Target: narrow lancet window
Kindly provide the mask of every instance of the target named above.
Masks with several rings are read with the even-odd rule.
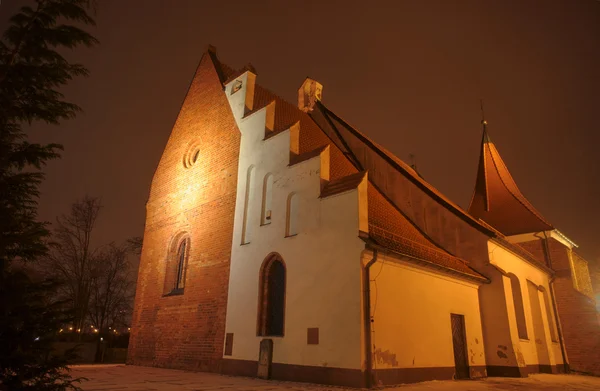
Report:
[[[246,184],[244,206],[242,230],[242,239],[241,244],[245,244],[250,243],[251,233],[251,225],[248,221],[252,214],[253,197],[254,189],[254,185],[255,167],[250,165],[247,172]]]
[[[288,197],[287,204],[287,212],[286,237],[297,235],[298,231],[299,196],[295,193],[291,193]]]
[[[519,338],[522,339],[528,339],[523,301],[521,286],[519,280],[515,274],[509,274],[513,299],[514,306]]]
[[[181,243],[178,250],[177,259],[177,269],[175,289],[183,289],[185,282],[185,266],[186,256],[187,244],[187,240],[183,239]]]

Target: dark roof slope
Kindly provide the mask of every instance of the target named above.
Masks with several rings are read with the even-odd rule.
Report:
[[[474,194],[468,211],[472,216],[483,220],[497,229],[505,235],[511,235],[549,230],[554,229],[533,206],[520,191],[502,159],[494,144],[490,139],[484,126],[479,166]]]

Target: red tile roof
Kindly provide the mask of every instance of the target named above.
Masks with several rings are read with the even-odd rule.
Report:
[[[511,235],[549,230],[554,229],[531,204],[520,191],[507,168],[495,146],[489,138],[485,129],[484,130],[478,172],[474,194],[469,209],[469,213],[476,218],[480,218],[506,235]]]
[[[409,239],[373,225],[369,225],[369,236],[379,245],[396,253],[410,257],[429,264],[435,267],[447,269],[463,274],[481,281],[487,281],[487,279],[469,266],[467,262],[453,256],[439,249],[432,248],[432,247]]]
[[[356,189],[363,179],[366,173],[365,170],[333,181],[329,181],[324,187],[321,193],[321,197],[323,198],[342,193],[349,190]]]

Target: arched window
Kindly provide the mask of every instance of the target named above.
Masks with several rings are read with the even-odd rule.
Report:
[[[298,218],[299,198],[296,193],[292,193],[288,196],[287,205],[286,232],[286,237],[293,236],[298,233]]]
[[[516,320],[518,330],[519,338],[522,339],[528,339],[525,316],[522,293],[520,283],[518,277],[512,273],[508,275],[510,279]]]
[[[251,208],[253,203],[254,193],[254,184],[255,168],[253,165],[248,168],[247,174],[244,207],[243,221],[242,232],[242,239],[241,244],[245,244],[250,243],[251,229],[251,224],[248,223],[248,220],[252,213]]]
[[[164,294],[182,294],[185,284],[187,263],[189,251],[189,237],[186,235],[178,235],[173,241],[168,253],[167,266],[166,274],[165,275]]]
[[[261,216],[261,225],[271,224],[271,208],[272,198],[273,178],[272,174],[268,173],[264,178],[263,189],[262,209]]]
[[[550,299],[545,288],[543,287],[539,287],[543,295],[548,323],[550,331],[551,339],[554,342],[558,342],[558,335],[554,315],[551,304]]]
[[[280,254],[272,253],[264,261],[260,271],[259,294],[258,328],[257,333],[260,336],[284,336],[284,330],[285,301],[286,285],[286,269]]]

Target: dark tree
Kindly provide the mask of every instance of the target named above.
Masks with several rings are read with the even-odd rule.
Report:
[[[61,299],[68,303],[68,307],[72,312],[74,318],[72,326],[75,330],[79,329],[83,330],[88,313],[93,281],[98,265],[101,261],[98,257],[98,251],[92,247],[92,236],[95,225],[102,206],[98,198],[86,196],[84,198],[72,204],[70,213],[60,216],[57,220],[56,226],[53,233],[51,249],[45,258],[43,263],[46,274],[64,283],[59,291]]]
[[[102,208],[100,198],[86,196],[72,204],[70,213],[60,216],[53,231],[51,249],[43,260],[41,270],[45,275],[64,282],[58,292],[59,298],[65,302],[74,315],[72,324],[73,330],[87,330],[86,326],[91,325],[102,333],[107,332],[109,326],[124,326],[125,319],[130,315],[134,288],[130,255],[139,252],[139,239],[133,238],[120,245],[114,243],[96,248],[92,243],[94,228]]]
[[[47,225],[37,220],[38,187],[44,177],[41,169],[48,160],[59,157],[60,145],[55,144],[43,145],[28,142],[23,126],[39,120],[53,125],[74,117],[81,110],[78,106],[65,100],[59,89],[75,77],[87,75],[87,70],[80,64],[70,63],[58,51],[83,45],[88,47],[98,43],[95,38],[78,26],[95,25],[90,13],[92,0],[37,0],[31,6],[24,6],[12,18],[0,41],[0,390],[62,390],[75,387],[65,372],[69,357],[51,355],[52,336],[65,318],[61,304],[52,300],[56,287],[55,282],[36,279],[22,266],[47,255]]]
[[[98,255],[91,286],[91,292],[89,310],[89,316],[92,323],[102,334],[110,333],[109,329],[120,329],[130,324],[129,319],[131,314],[135,287],[130,258],[132,248],[127,244],[119,245],[112,243],[100,250]]]

